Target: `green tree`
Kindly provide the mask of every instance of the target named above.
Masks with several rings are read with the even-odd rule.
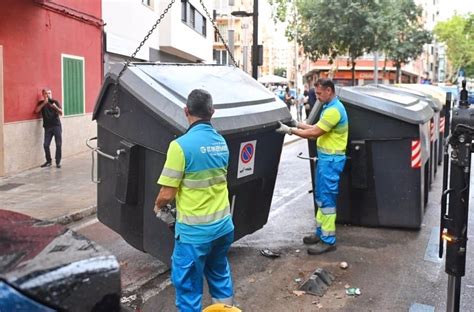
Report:
[[[387,39],[382,46],[387,58],[393,61],[396,68],[396,81],[400,81],[401,71],[401,66],[418,57],[423,51],[423,46],[432,41],[432,37],[431,33],[424,29],[421,21],[422,9],[415,4],[413,0],[388,0],[387,6],[391,9],[385,11],[385,18],[390,21],[390,27],[386,28],[387,34]]]
[[[447,55],[448,59],[456,73],[462,68],[466,71],[466,76],[474,76],[474,14],[472,14],[465,16],[455,15],[450,19],[444,22],[439,22],[435,27],[434,32],[437,40],[446,44],[447,48]]]
[[[371,52],[375,46],[374,28],[372,24],[382,7],[380,1],[376,0],[294,0],[290,2],[282,0],[269,0],[277,7],[275,17],[281,21],[286,20],[289,24],[287,36],[297,32],[293,31],[297,28],[298,38],[298,43],[302,45],[306,54],[314,61],[324,56],[328,56],[331,64],[337,56],[347,55],[352,71],[352,84],[355,85],[355,71],[356,59],[367,52]],[[289,18],[289,13],[299,12],[298,17],[294,18]],[[291,8],[296,7],[296,11]]]
[[[352,71],[352,83],[355,84],[355,70],[356,60],[365,53],[377,51],[383,51],[388,58],[392,59],[397,67],[397,73],[400,74],[401,65],[415,58],[422,52],[423,44],[431,41],[430,34],[421,28],[420,19],[421,11],[415,4],[413,0],[294,0],[290,1],[282,0],[268,0],[276,6],[275,19],[288,22],[287,37],[295,33],[294,29],[298,30],[298,41],[303,47],[306,54],[314,61],[324,56],[328,56],[331,64],[337,56],[347,55]],[[296,12],[300,13],[296,19],[289,17]]]
[[[285,77],[286,79],[287,72],[286,68],[280,67],[276,67],[273,72],[275,76],[276,75],[278,76]]]

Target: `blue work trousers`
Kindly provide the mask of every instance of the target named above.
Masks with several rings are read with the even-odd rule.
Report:
[[[221,303],[232,305],[233,297],[233,286],[230,266],[227,257],[227,253],[234,238],[234,231],[208,243],[198,244],[187,244],[175,239],[175,245],[172,257],[171,279],[176,291],[176,305],[179,312],[202,312],[203,279],[203,275],[206,277],[213,303]]]
[[[316,235],[325,243],[331,245],[336,244],[336,210],[337,198],[339,191],[339,184],[340,176],[344,168],[345,162],[345,158],[325,159],[320,158],[317,163],[316,170],[315,200],[318,207],[318,211],[316,217],[316,222],[317,226],[316,231]]]

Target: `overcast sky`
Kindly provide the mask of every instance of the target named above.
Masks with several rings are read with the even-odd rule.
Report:
[[[467,13],[474,13],[474,1],[472,0],[440,0],[440,19],[442,20],[446,20],[450,18],[456,12],[461,15],[463,15]]]

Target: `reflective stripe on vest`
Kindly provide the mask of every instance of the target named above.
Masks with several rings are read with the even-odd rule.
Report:
[[[317,149],[319,151],[326,154],[332,154],[341,155],[345,155],[345,150],[336,150],[324,148],[320,146],[318,146]]]
[[[170,178],[177,179],[182,179],[184,172],[175,170],[168,168],[163,168],[162,173],[162,175]]]
[[[227,176],[218,176],[220,177],[215,177],[210,179],[204,180],[196,180],[184,179],[182,183],[185,187],[194,189],[199,188],[205,188],[218,184],[227,182],[226,177]]]
[[[181,222],[190,225],[208,224],[221,219],[225,217],[230,214],[230,206],[226,206],[224,209],[220,210],[208,215],[199,216],[191,215],[186,215],[181,212],[181,214],[179,210],[177,212],[177,219]]]

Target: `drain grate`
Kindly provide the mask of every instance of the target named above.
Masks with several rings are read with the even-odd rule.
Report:
[[[5,183],[7,184],[0,185],[0,191],[8,191],[10,190],[18,187],[23,185],[25,184],[19,183]]]

